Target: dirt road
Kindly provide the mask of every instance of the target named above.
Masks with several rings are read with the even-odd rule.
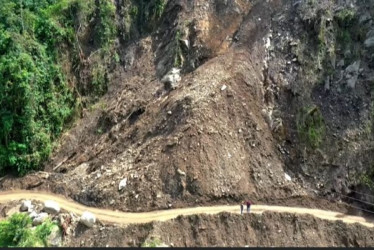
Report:
[[[4,203],[15,200],[28,199],[32,199],[41,201],[52,200],[58,202],[63,209],[80,215],[85,211],[89,211],[95,214],[100,221],[117,224],[144,223],[154,221],[165,221],[175,218],[180,215],[189,215],[206,213],[207,214],[216,214],[221,212],[240,213],[239,205],[202,207],[183,208],[137,213],[130,213],[90,207],[84,206],[64,197],[55,194],[23,190],[14,190],[12,191],[0,192],[0,203]],[[266,205],[254,205],[250,208],[252,213],[263,213],[264,211],[285,212],[299,214],[308,214],[322,219],[331,220],[341,220],[346,223],[359,223],[368,227],[374,227],[373,223],[366,221],[365,217],[351,216],[341,213],[332,211],[316,209],[312,209],[297,207],[274,206]]]

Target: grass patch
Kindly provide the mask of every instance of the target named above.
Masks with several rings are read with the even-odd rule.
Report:
[[[323,140],[325,133],[325,126],[323,118],[321,112],[317,106],[302,108],[299,113],[297,117],[297,129],[300,139],[309,145],[314,149],[319,148]]]
[[[153,239],[147,241],[142,244],[141,247],[157,247],[164,244],[162,242],[161,240],[157,238],[153,238]]]
[[[182,34],[181,36],[181,31],[179,29],[176,31],[175,38],[175,43],[174,60],[174,67],[181,68],[183,65],[183,55],[181,46],[180,41]]]
[[[32,222],[28,214],[22,213],[16,213],[9,218],[5,220],[0,222],[0,247],[43,247],[47,246],[47,238],[51,233],[53,227],[57,226],[57,224],[50,221],[49,219],[42,224],[36,227],[37,228],[32,228]]]

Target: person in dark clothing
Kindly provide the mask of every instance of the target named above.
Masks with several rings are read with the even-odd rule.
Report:
[[[252,202],[248,200],[246,203],[247,207],[247,213],[251,212],[250,211],[250,207],[252,204]]]
[[[240,210],[242,215],[243,213],[244,206],[243,203],[244,203],[243,201],[240,205]]]

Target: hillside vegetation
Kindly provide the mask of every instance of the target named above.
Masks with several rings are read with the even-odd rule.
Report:
[[[40,1],[26,0],[15,1],[11,0],[1,0],[0,7],[0,115],[0,173],[12,172],[18,174],[23,175],[32,170],[41,168],[43,162],[48,158],[54,147],[54,143],[69,122],[73,120],[80,107],[78,88],[68,78],[69,70],[63,67],[68,63],[65,55],[70,51],[70,59],[74,69],[79,70],[79,62],[80,50],[76,32],[79,28],[80,23],[99,15],[100,22],[93,28],[98,40],[99,46],[104,47],[109,45],[114,33],[114,7],[111,1],[44,0]],[[105,88],[101,75],[95,74],[91,83],[92,93],[101,95]]]
[[[0,247],[41,247],[48,246],[47,238],[51,233],[53,227],[58,227],[57,224],[48,220],[39,225],[32,229],[32,220],[28,214],[22,213],[15,213],[10,217],[5,220],[0,222]]]

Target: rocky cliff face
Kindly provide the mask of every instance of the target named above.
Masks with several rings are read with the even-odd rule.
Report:
[[[354,191],[370,193],[372,165],[372,77],[372,54],[371,39],[373,3],[366,1],[296,1],[282,7],[283,11],[274,15],[272,22],[272,32],[268,35],[269,65],[267,72],[269,100],[274,106],[269,110],[275,122],[278,118],[287,131],[287,135],[281,143],[286,149],[283,153],[286,165],[303,184],[311,189],[317,189],[320,194],[330,197],[343,197],[340,195],[351,195],[359,199],[364,198]],[[276,124],[272,127],[277,128]]]

